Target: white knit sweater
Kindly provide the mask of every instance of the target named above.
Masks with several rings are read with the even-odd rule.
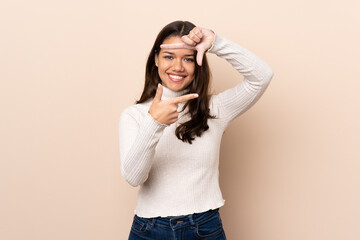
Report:
[[[229,122],[250,108],[260,97],[268,85],[273,75],[272,69],[263,61],[252,53],[241,46],[226,39],[216,34],[212,47],[207,51],[227,60],[239,72],[244,76],[244,80],[232,88],[211,97],[209,105],[211,115],[215,115],[216,119],[208,119],[209,129],[203,133],[201,137],[196,137],[192,144],[182,142],[175,136],[175,130],[179,123],[189,120],[186,110],[179,114],[178,121],[170,125],[162,124],[153,119],[148,112],[152,99],[144,103],[132,105],[126,108],[121,114],[119,122],[119,145],[121,165],[121,174],[130,185],[135,186],[140,185],[137,207],[134,213],[141,217],[157,217],[176,216],[202,212],[220,207],[225,204],[219,185],[219,156],[220,144],[223,133]],[[175,92],[163,86],[162,100],[186,94],[186,90]],[[178,104],[179,111],[185,103]]]

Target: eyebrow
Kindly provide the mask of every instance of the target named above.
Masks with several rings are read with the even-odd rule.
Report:
[[[166,51],[163,52],[171,55],[176,55],[172,52]],[[194,58],[194,54],[188,54],[186,55],[183,56],[193,56]]]

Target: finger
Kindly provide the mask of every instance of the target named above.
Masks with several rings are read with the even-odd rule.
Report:
[[[177,119],[179,117],[179,113],[178,112],[174,112],[176,113],[171,114],[171,118],[173,119]]]
[[[181,39],[181,40],[187,44],[187,45],[191,46],[195,46],[197,43],[191,39],[190,40],[189,36],[185,35],[186,36],[182,36]]]
[[[203,35],[200,28],[197,27],[195,28],[190,32],[192,32],[198,37],[201,39],[203,36]]]
[[[178,117],[174,118],[172,118],[169,120],[170,124],[175,123],[178,119]]]
[[[165,49],[188,49],[195,50],[195,47],[187,45],[188,44],[182,43],[175,43],[173,44],[162,44],[161,43],[160,48]]]
[[[159,102],[161,101],[161,99],[163,91],[162,85],[159,83],[157,89],[155,97],[154,96],[154,101]]]
[[[185,102],[192,99],[197,98],[199,95],[195,93],[196,94],[189,94],[178,97],[171,99],[172,104],[173,103],[177,103],[175,104]]]
[[[201,40],[202,39],[198,37],[195,33],[191,32],[188,36],[190,39],[197,43],[199,43]]]
[[[196,57],[198,65],[201,66],[202,64],[203,56],[205,53],[204,49],[198,49],[197,51],[197,55]]]

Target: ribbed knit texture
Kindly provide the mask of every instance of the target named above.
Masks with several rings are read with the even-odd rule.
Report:
[[[121,114],[119,122],[119,145],[121,165],[121,174],[130,185],[135,186],[140,185],[137,207],[134,212],[141,217],[157,217],[176,216],[202,212],[220,207],[225,204],[219,185],[219,154],[222,135],[229,122],[250,108],[260,97],[267,87],[273,75],[272,69],[263,61],[255,55],[241,46],[216,34],[212,47],[208,51],[228,61],[239,72],[244,76],[244,80],[234,87],[215,95],[210,98],[210,115],[216,115],[216,119],[208,119],[209,129],[203,133],[201,137],[196,137],[192,144],[182,142],[175,136],[175,130],[179,123],[187,121],[189,116],[184,112],[180,113],[178,121],[170,125],[162,124],[153,119],[148,111],[153,99],[141,104],[137,104],[127,107]],[[186,94],[186,90],[175,92],[163,86],[163,100]],[[181,110],[184,103],[180,103],[177,108]]]

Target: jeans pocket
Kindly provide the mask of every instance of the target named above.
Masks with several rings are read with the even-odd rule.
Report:
[[[138,216],[134,216],[133,221],[131,228],[131,231],[138,234],[145,234],[149,231],[149,227],[148,226],[147,221],[143,220],[139,217]]]
[[[219,213],[215,213],[210,217],[206,219],[201,220],[197,223],[196,224],[195,233],[196,237],[200,239],[204,239],[208,238],[213,237],[223,232],[222,222],[220,218]]]

